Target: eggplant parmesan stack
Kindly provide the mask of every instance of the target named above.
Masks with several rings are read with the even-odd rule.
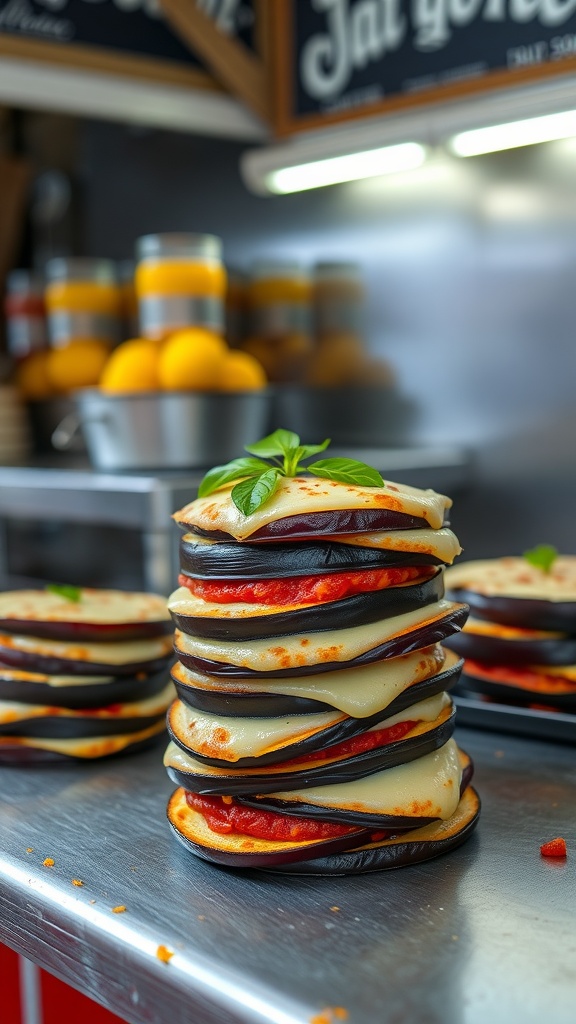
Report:
[[[453,741],[454,708],[446,691],[455,683],[463,663],[440,643],[463,626],[468,607],[444,599],[443,569],[460,551],[457,539],[443,523],[450,500],[433,492],[396,485],[360,486],[323,478],[282,477],[273,495],[248,516],[237,508],[229,485],[191,503],[174,516],[182,528],[180,586],[167,601],[176,626],[173,677],[178,697],[168,712],[170,742],[164,758],[169,776],[179,785],[168,805],[168,818],[177,837],[197,856],[219,864],[310,874],[339,874],[377,870],[428,859],[462,842],[474,827],[480,804],[469,784],[473,766]]]
[[[88,760],[139,748],[164,733],[166,710],[175,695],[168,670],[172,651],[172,626],[165,599],[157,595],[65,587],[43,590],[0,592],[0,763],[22,763],[74,759]]]
[[[514,705],[530,706],[576,713],[576,556],[559,556],[541,567],[528,561],[529,551],[525,556],[473,561],[453,567],[446,574],[446,584],[452,597],[470,604],[471,614],[462,633],[450,639],[450,645],[465,658],[464,681],[466,687],[496,701]]]

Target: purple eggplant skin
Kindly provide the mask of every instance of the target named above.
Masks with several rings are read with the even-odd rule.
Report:
[[[179,698],[192,709],[227,717],[279,717],[336,710],[330,704],[303,697],[278,694],[244,694],[233,691],[216,692],[212,689],[206,691],[183,683],[173,676],[173,681]],[[386,710],[389,716],[396,714],[412,704],[427,697],[449,689],[457,683],[464,663],[462,658],[455,665],[408,687],[393,700]]]
[[[9,670],[0,666],[0,700],[14,701],[33,704],[44,704],[56,707],[66,707],[72,710],[103,707],[112,704],[146,699],[160,692],[168,682],[167,664],[162,671],[142,678],[130,677],[117,677],[112,683],[91,685],[51,686],[45,683],[36,683],[26,680],[11,679]]]
[[[468,605],[463,605],[434,622],[424,624],[407,633],[398,635],[357,657],[346,662],[325,662],[272,671],[267,671],[264,675],[268,678],[286,678],[348,668],[372,663],[383,659],[396,657],[445,640],[462,629],[468,615]],[[215,661],[194,656],[178,649],[176,638],[174,648],[177,658],[187,667],[220,678],[238,678],[257,679],[262,673],[229,663]]]
[[[470,787],[470,814],[462,827],[448,837],[435,840],[419,840],[411,837],[411,832],[406,833],[404,842],[391,844],[383,841],[380,845],[340,852],[326,857],[306,861],[292,865],[269,865],[267,869],[276,873],[294,874],[309,876],[339,876],[351,874],[361,874],[394,869],[424,862],[445,854],[461,845],[469,839],[478,824],[481,806],[477,792]]]
[[[0,724],[0,737],[35,737],[41,739],[79,739],[122,734],[142,731],[163,719],[164,712],[154,716],[110,719],[98,719],[92,716],[80,719],[55,716],[47,716],[43,718],[32,718],[4,724]]]
[[[180,567],[182,574],[192,578],[208,580],[241,580],[290,578],[311,575],[315,576],[350,571],[359,571],[382,568],[415,567],[422,565],[443,565],[442,560],[432,555],[413,552],[378,549],[320,540],[299,544],[252,544],[245,542],[215,543],[209,546],[198,543],[190,533],[180,539]]]
[[[574,664],[576,660],[576,636],[568,637],[537,638],[522,640],[514,640],[463,631],[447,640],[446,645],[463,657],[485,663],[505,665],[531,664],[560,666]]]
[[[310,845],[304,848],[288,847],[284,851],[264,852],[241,851],[236,853],[216,847],[208,847],[199,842],[195,842],[181,831],[177,824],[175,810],[181,795],[181,789],[174,791],[168,803],[167,810],[168,821],[175,836],[185,847],[190,852],[203,859],[223,866],[240,868],[266,866],[279,863],[295,863],[302,859],[310,856]],[[349,834],[320,841],[314,845],[314,851],[326,856],[356,846],[360,843],[369,841],[370,833],[363,829],[359,829]],[[213,833],[216,842],[218,837],[218,833]]]
[[[0,661],[3,665],[26,671],[50,675],[115,676],[131,676],[141,673],[148,675],[159,672],[168,667],[170,656],[139,663],[128,663],[120,665],[114,665],[70,659],[33,653],[18,650],[12,647],[6,647],[0,644]]]
[[[293,540],[322,538],[366,532],[423,528],[429,528],[428,522],[423,518],[382,508],[371,509],[344,509],[295,515],[272,521],[261,528],[248,538],[247,543],[267,543],[279,540]],[[191,524],[179,523],[186,530],[217,541],[231,541],[231,535],[223,531],[208,531]]]
[[[462,685],[469,691],[473,690],[491,697],[500,702],[508,704],[526,706],[534,704],[545,705],[572,714],[576,714],[576,689],[571,693],[546,692],[542,690],[530,690],[489,680],[474,676],[473,672],[469,671],[462,678]]]
[[[392,616],[408,613],[441,600],[444,595],[443,572],[439,569],[432,577],[410,584],[362,593],[339,600],[316,604],[309,604],[292,611],[271,612],[265,615],[234,618],[228,615],[191,616],[170,612],[178,629],[193,636],[224,640],[247,640],[294,634],[311,630],[320,631],[364,625]]]
[[[321,765],[311,762],[309,766],[296,770],[287,769],[282,773],[244,776],[238,771],[228,777],[213,777],[190,773],[168,767],[167,774],[177,784],[199,795],[225,795],[238,796],[269,793],[356,781],[370,775],[414,760],[439,748],[451,738],[455,725],[456,712],[454,708],[449,718],[436,727],[416,736],[389,743],[382,747],[327,764]]]
[[[122,623],[114,624],[84,623],[6,619],[0,619],[0,633],[11,633],[54,640],[91,643],[100,642],[122,642],[159,637],[170,634],[173,628],[170,619],[147,622]]]
[[[234,798],[239,805],[271,811],[301,818],[367,828],[370,832],[382,829],[404,830],[419,828],[438,820],[433,817],[415,817],[368,813],[348,808],[330,808],[309,804],[302,801],[297,804],[268,796],[247,795]],[[463,771],[460,789],[460,798],[473,777],[473,764],[468,758]]]
[[[556,602],[544,599],[531,599],[485,595],[465,588],[451,589],[449,596],[451,600],[468,603],[473,616],[493,622],[520,628],[556,631],[576,634],[576,602],[572,601]]]

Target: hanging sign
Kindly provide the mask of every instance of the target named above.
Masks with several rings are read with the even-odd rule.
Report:
[[[489,88],[509,86],[576,69],[576,0],[274,0],[274,48],[276,79],[276,128],[281,134],[463,95]]]

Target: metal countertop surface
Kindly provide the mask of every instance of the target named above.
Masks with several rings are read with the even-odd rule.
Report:
[[[134,1024],[311,1024],[316,1016],[324,1024],[343,1018],[326,1013],[326,1008],[345,1008],[348,1024],[505,1024],[572,1024],[576,1018],[576,766],[574,747],[460,728],[457,739],[476,761],[475,783],[484,804],[479,827],[468,844],[429,863],[389,872],[326,879],[231,871],[196,860],[172,837],[165,819],[165,804],[173,787],[162,766],[162,745],[145,753],[101,763],[30,768],[0,767],[0,939]],[[569,855],[565,862],[541,858],[539,845],[560,834],[568,841]],[[175,952],[167,964],[156,957],[159,944]],[[46,857],[54,858],[54,867],[42,866]]]

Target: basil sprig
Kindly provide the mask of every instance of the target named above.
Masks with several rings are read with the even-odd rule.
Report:
[[[62,584],[53,584],[51,583],[46,585],[44,589],[48,592],[53,593],[71,602],[80,603],[82,595],[82,589],[72,585]]]
[[[245,448],[251,457],[241,457],[225,465],[215,467],[206,474],[201,482],[198,492],[198,497],[205,497],[224,485],[238,481],[231,491],[231,498],[238,509],[246,516],[251,515],[271,498],[277,489],[281,477],[293,477],[304,473],[345,483],[378,487],[385,486],[380,473],[363,462],[345,458],[327,458],[304,465],[304,461],[325,451],[330,443],[330,438],[317,445],[302,445],[298,434],[285,429],[279,429],[263,439]]]
[[[541,570],[545,573],[549,573],[558,555],[557,549],[553,546],[545,544],[541,544],[523,553],[523,557],[530,565]]]

